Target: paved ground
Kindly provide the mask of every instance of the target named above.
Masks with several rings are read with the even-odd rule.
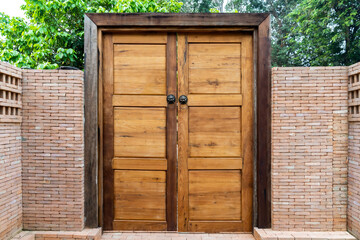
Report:
[[[199,234],[177,233],[161,233],[163,232],[155,233],[146,233],[136,232],[138,233],[130,232],[117,233],[111,232],[104,232],[102,236],[102,240],[110,240],[114,239],[125,240],[254,240],[253,234]]]

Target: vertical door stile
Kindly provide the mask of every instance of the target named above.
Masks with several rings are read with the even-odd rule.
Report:
[[[114,150],[114,122],[112,101],[113,89],[113,43],[111,34],[105,34],[103,44],[104,44],[103,53],[103,78],[103,121],[104,125],[103,140],[103,150],[104,154],[103,159],[103,177],[104,199],[103,198],[104,205],[103,209],[104,213],[103,217],[104,221],[104,229],[112,229],[112,224],[114,216],[114,175],[112,167],[112,162]]]
[[[176,117],[177,113],[177,109],[176,102],[172,104],[168,104],[167,109],[167,122],[166,126],[167,146],[167,201],[167,231],[177,231],[177,197],[176,188],[177,180],[176,176],[177,150],[177,121]],[[177,57],[176,48],[176,33],[168,33],[167,40],[166,61],[167,63],[166,67],[167,81],[167,95],[171,94],[175,96],[175,99],[177,99],[176,74],[176,61]]]
[[[188,149],[188,105],[178,103],[178,232],[186,232],[188,228],[188,179],[187,161]],[[188,56],[187,35],[180,33],[178,35],[178,96],[184,95],[188,95]]]
[[[242,75],[242,92],[243,98],[247,101],[243,101],[242,108],[242,132],[243,152],[243,160],[242,181],[242,210],[243,208],[242,218],[245,219],[244,224],[244,229],[252,229],[252,225],[253,209],[252,205],[253,201],[253,153],[254,149],[253,142],[253,136],[254,132],[253,125],[254,112],[253,103],[253,55],[253,45],[251,37],[243,37],[241,45],[242,57],[241,61]]]

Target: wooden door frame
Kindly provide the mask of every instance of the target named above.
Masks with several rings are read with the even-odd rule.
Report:
[[[200,14],[170,13],[137,13],[131,14],[109,13],[87,13],[84,20],[85,34],[85,40],[84,44],[85,54],[84,100],[85,108],[84,139],[84,192],[85,226],[90,227],[102,226],[102,163],[102,102],[98,99],[102,99],[102,87],[101,58],[101,41],[103,32],[133,31],[165,31],[169,32],[190,31],[200,32],[205,31],[253,31],[254,41],[254,105],[255,109],[254,124],[254,176],[254,226],[261,228],[271,228],[271,222],[271,111],[270,27],[270,15],[266,13],[222,13]]]

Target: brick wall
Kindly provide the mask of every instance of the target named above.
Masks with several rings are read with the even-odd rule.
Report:
[[[8,239],[22,229],[22,202],[21,179],[21,129],[20,127],[21,117],[19,117],[21,109],[20,92],[21,94],[21,71],[18,69],[6,63],[0,62],[0,239]]]
[[[353,110],[355,114],[351,114],[351,109],[350,108],[349,127],[349,152],[348,175],[348,230],[352,233],[358,238],[360,238],[360,119],[357,115],[356,110],[357,109]],[[353,105],[350,103],[353,102],[354,103],[353,108],[360,105],[359,93],[360,89],[360,63],[358,63],[353,65],[348,68],[349,82],[349,89],[350,93],[353,91],[357,92],[354,97],[349,94],[349,105]]]
[[[23,75],[23,114],[22,135],[23,139],[22,162],[23,204],[23,221],[24,229],[35,230],[81,230],[84,225],[84,205],[83,140],[83,71],[63,70],[24,70]]]
[[[346,230],[347,193],[347,149],[348,145],[347,136],[348,125],[347,118],[347,67],[312,67],[310,68],[273,68],[272,75],[272,206],[272,226],[274,230]]]

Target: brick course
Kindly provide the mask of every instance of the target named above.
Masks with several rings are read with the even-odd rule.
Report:
[[[82,230],[84,226],[84,177],[83,168],[84,164],[83,139],[83,72],[71,70],[24,70],[23,75],[23,116],[22,131],[23,143],[22,160],[23,206],[23,221],[24,229],[33,230]]]
[[[300,67],[298,68],[273,68],[272,73],[272,204],[272,229],[279,230],[303,231],[307,230],[316,231],[346,230],[347,174],[347,67],[314,67],[308,68]]]
[[[13,122],[12,118],[2,112],[0,115],[0,239],[8,239],[22,229],[22,200],[21,177],[21,133],[20,122]],[[4,62],[0,62],[0,77],[6,76],[12,77],[21,78],[21,70]],[[0,98],[0,107],[8,104],[4,100],[3,94]],[[4,87],[7,88],[1,78],[0,92]],[[16,88],[22,88],[20,86]]]
[[[351,118],[349,122],[349,146],[348,153],[349,151],[348,174],[348,230],[352,233],[358,238],[360,238],[360,123],[359,119]],[[360,74],[360,62],[349,67],[348,75]]]

